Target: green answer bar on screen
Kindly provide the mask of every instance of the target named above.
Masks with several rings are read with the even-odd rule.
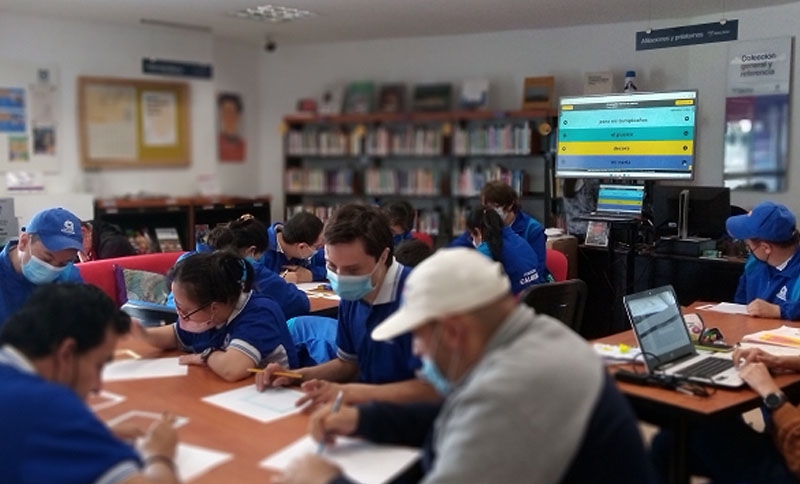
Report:
[[[560,128],[558,135],[560,142],[610,141],[666,141],[670,140],[681,141],[692,141],[694,137],[694,127],[674,127],[642,128],[598,128],[568,129]]]

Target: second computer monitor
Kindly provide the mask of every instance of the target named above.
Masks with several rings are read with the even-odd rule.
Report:
[[[730,214],[730,189],[725,187],[693,186],[667,186],[655,185],[652,191],[653,222],[659,236],[676,235],[679,216],[679,203],[680,193],[684,190],[689,190],[688,229],[688,236],[705,237],[716,239],[721,238],[726,232],[725,223]]]

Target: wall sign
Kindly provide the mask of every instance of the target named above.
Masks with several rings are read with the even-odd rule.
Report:
[[[211,64],[205,64],[147,58],[142,58],[142,73],[172,76],[189,77],[208,79],[212,78],[213,72],[213,68]]]
[[[718,22],[674,27],[670,28],[647,31],[640,31],[636,33],[636,50],[649,50],[691,45],[730,41],[738,39],[738,20],[728,20],[723,24]]]

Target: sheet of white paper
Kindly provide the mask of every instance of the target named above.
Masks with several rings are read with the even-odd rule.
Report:
[[[178,357],[171,357],[169,358],[143,359],[134,359],[115,361],[106,365],[103,371],[103,382],[109,382],[123,380],[135,379],[158,378],[180,376],[184,376],[188,374],[188,366],[178,364]]]
[[[310,282],[306,283],[299,283],[295,285],[301,290],[304,291],[309,298],[323,298],[335,300],[340,300],[338,295],[330,291],[322,291],[319,289],[322,284],[319,282]]]
[[[132,410],[109,420],[106,423],[108,427],[113,427],[131,418],[143,418],[155,421],[162,419],[162,414],[154,412],[136,410]],[[177,429],[189,423],[189,419],[187,417],[175,416],[173,427]]]
[[[179,476],[182,482],[188,482],[216,467],[232,459],[232,454],[184,443],[179,443],[177,447],[175,461]]]
[[[258,392],[255,385],[250,385],[209,396],[201,399],[206,402],[257,420],[264,423],[299,412],[299,408],[295,406],[295,402],[304,395],[302,392],[286,388],[269,388],[262,392]]]
[[[89,398],[88,403],[91,409],[95,412],[108,408],[124,401],[126,397],[104,390],[102,390],[95,395],[91,395]]]
[[[711,304],[697,307],[697,309],[708,310],[730,314],[742,314],[747,315],[747,306],[742,304],[722,302],[717,304]]]
[[[364,483],[386,483],[413,464],[419,457],[421,450],[407,447],[379,445],[356,439],[338,437],[335,444],[326,448],[323,456],[341,467],[346,475],[357,482]],[[296,458],[315,453],[318,445],[310,436],[305,436],[261,461],[259,466],[284,470]]]

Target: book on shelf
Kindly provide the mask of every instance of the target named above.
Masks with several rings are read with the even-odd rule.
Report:
[[[368,131],[366,139],[366,151],[368,155],[375,156],[424,156],[428,155],[433,156],[442,155],[444,146],[442,131],[440,127],[420,126],[408,126],[391,128],[384,126],[376,127]]]
[[[462,83],[459,101],[460,108],[470,110],[474,110],[487,109],[488,103],[489,79],[474,79],[472,80],[467,80]]]
[[[286,170],[285,179],[287,193],[298,194],[336,194],[345,195],[353,193],[354,173],[352,169],[329,169],[327,170],[319,168],[290,168]]]
[[[340,113],[343,106],[342,102],[344,89],[342,85],[333,85],[327,87],[323,92],[320,98],[319,113],[325,115],[336,115]]]
[[[177,229],[173,227],[157,227],[155,230],[155,235],[159,246],[162,252],[176,252],[184,250],[180,242],[180,238]]]
[[[365,177],[365,192],[369,195],[391,195],[395,194],[408,195],[440,195],[441,175],[439,171],[428,168],[402,169],[377,168],[372,167],[366,170]]]
[[[403,111],[405,106],[405,96],[406,86],[403,84],[387,84],[381,86],[380,89],[378,104],[378,112],[387,113],[399,113]]]
[[[435,84],[422,84],[414,87],[413,106],[414,111],[446,111],[450,110],[451,104],[452,86],[448,83],[439,83]]]
[[[366,114],[373,111],[373,101],[375,86],[373,82],[369,81],[351,82],[347,88],[343,110],[344,114]]]
[[[457,127],[453,135],[453,150],[456,155],[528,155],[532,153],[531,142],[531,128],[529,120],[519,123],[511,123],[493,124],[481,126],[472,126],[467,128]]]
[[[451,191],[454,195],[470,197],[479,195],[481,190],[486,183],[490,181],[502,181],[510,186],[521,195],[528,193],[529,175],[522,169],[511,170],[498,165],[494,164],[486,168],[468,166],[461,170],[454,172],[451,178]]]
[[[306,129],[289,131],[287,138],[287,153],[291,156],[345,156],[353,154],[358,154],[357,144],[355,145],[351,142],[353,137],[341,129],[330,129],[308,128]]]

